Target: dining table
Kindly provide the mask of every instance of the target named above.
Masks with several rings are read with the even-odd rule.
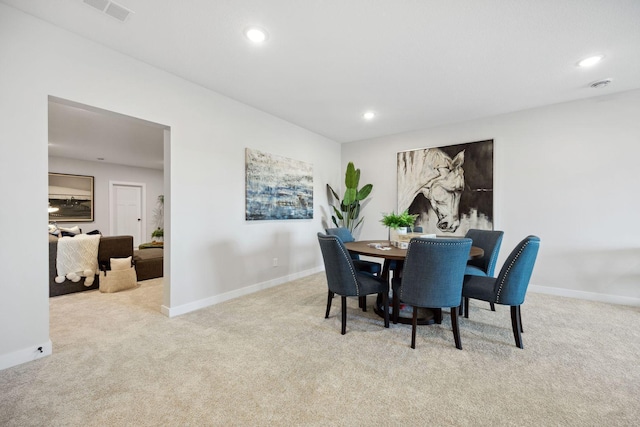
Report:
[[[401,275],[402,267],[403,262],[407,254],[407,250],[393,245],[391,241],[387,240],[363,240],[344,243],[347,250],[352,253],[365,256],[380,258],[384,259],[381,274],[381,278],[387,281],[390,280],[392,265],[395,277]],[[435,315],[433,311],[427,308],[420,308],[418,315],[418,324],[431,324],[435,323]],[[412,323],[410,306],[407,306],[398,313],[398,322],[405,324],[410,324]],[[469,259],[479,258],[484,255],[483,249],[472,245],[469,254]],[[382,307],[382,296],[379,294],[374,307],[374,312],[380,316],[384,316],[384,311]]]

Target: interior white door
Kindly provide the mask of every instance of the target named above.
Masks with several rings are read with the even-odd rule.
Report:
[[[112,235],[129,235],[133,236],[134,242],[134,246],[136,249],[141,242],[143,231],[143,190],[142,186],[133,184],[112,184],[112,191],[113,196],[111,209],[112,213]]]

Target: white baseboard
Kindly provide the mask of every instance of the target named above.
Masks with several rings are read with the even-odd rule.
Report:
[[[161,312],[168,317],[174,317],[227,301],[236,298],[276,286],[304,277],[320,272],[324,271],[323,266],[301,272],[259,283],[239,289],[189,303],[174,307],[161,306]],[[629,297],[613,295],[551,287],[534,285],[530,285],[528,289],[533,292],[561,296],[601,302],[632,306],[640,306],[640,298]]]
[[[324,267],[317,267],[312,269],[293,274],[248,286],[243,288],[217,295],[189,303],[174,307],[161,306],[161,311],[165,316],[172,317],[178,316],[184,314],[227,301],[236,298],[276,286],[323,271]]]
[[[640,306],[640,298],[621,296],[617,295],[603,294],[591,292],[574,290],[544,286],[530,285],[528,289],[532,292],[554,295],[567,297],[586,300],[631,306]]]
[[[50,339],[46,342],[41,344],[37,344],[11,353],[0,355],[0,370],[6,369],[17,365],[35,360],[52,354],[52,343]]]

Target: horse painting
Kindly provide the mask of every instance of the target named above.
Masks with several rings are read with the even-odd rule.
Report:
[[[460,218],[459,211],[461,195],[465,185],[463,165],[465,150],[460,151],[453,159],[437,147],[398,153],[398,207],[399,213],[410,208],[417,196],[421,194],[429,201],[434,216],[426,212],[419,212],[420,216],[416,225],[429,224],[432,217],[436,222],[437,231],[432,227],[427,227],[424,232],[436,232],[455,233],[460,225]]]

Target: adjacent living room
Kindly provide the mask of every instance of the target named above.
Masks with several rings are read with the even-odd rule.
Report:
[[[73,253],[70,263],[77,264],[79,247],[88,254],[97,250],[97,269],[111,269],[110,259],[132,257],[137,283],[163,277],[164,227],[164,134],[168,127],[55,97],[49,97],[49,104],[49,240],[50,297],[98,289],[100,275],[77,270],[67,276],[65,261]],[[70,249],[66,243],[75,235],[95,236],[84,243],[75,238]],[[59,243],[59,239],[64,237],[65,246]],[[94,252],[89,258],[95,262],[96,257]],[[59,250],[64,252],[59,258]]]

